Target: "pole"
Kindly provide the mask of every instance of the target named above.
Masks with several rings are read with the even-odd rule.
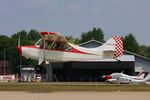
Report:
[[[19,56],[19,66],[21,69],[22,61],[21,56]],[[18,46],[20,46],[20,37],[21,37],[19,33],[18,42]]]
[[[47,70],[47,82],[52,82],[53,80],[53,73],[52,66],[52,62],[49,62],[49,64],[46,64]]]
[[[18,46],[20,46],[20,33],[19,35],[18,42]]]
[[[21,75],[21,73],[22,61],[22,57],[20,55],[19,58],[19,71]],[[21,34],[19,34],[18,41],[18,46],[20,46],[21,42],[20,40],[21,36]]]

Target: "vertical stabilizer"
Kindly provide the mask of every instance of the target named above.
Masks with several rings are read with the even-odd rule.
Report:
[[[141,70],[139,74],[136,76],[139,77],[140,79],[144,79],[145,75],[144,70]]]
[[[106,58],[114,58],[121,57],[123,54],[123,44],[122,37],[118,36],[113,36],[113,37],[107,40],[103,45],[98,47],[98,48],[95,49],[98,51],[102,50],[101,51],[103,50],[103,57]]]
[[[115,42],[115,47],[114,58],[121,57],[123,54],[123,44],[122,37],[118,36],[113,36],[112,38],[114,39],[116,43]]]

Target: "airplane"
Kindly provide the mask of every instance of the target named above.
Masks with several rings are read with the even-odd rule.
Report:
[[[126,74],[122,73],[124,72],[118,73],[113,73],[109,75],[104,75],[103,77],[106,81],[107,82],[114,84],[140,84],[141,83],[146,84],[150,84],[150,82],[147,81],[150,79],[150,74],[148,74],[145,78],[145,74],[143,70],[141,70],[141,72],[136,76],[130,76]]]
[[[40,32],[41,38],[42,39],[39,39],[35,45],[29,46],[18,46],[17,49],[19,53],[20,56],[24,56],[25,58],[29,58],[34,60],[38,60],[38,65],[40,65],[43,61],[54,62],[59,62],[76,61],[99,61],[103,59],[115,59],[115,61],[118,61],[118,58],[122,56],[123,54],[123,42],[121,37],[119,36],[114,36],[102,45],[98,47],[94,48],[87,48],[75,45],[68,42],[65,37],[55,32]]]

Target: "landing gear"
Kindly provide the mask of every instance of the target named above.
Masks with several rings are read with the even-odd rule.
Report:
[[[38,65],[36,65],[35,68],[36,73],[38,74],[42,73],[42,66]]]

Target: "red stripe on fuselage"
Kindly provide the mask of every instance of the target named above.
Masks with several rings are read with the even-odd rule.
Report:
[[[132,79],[139,80],[143,80],[139,78],[134,78]]]

